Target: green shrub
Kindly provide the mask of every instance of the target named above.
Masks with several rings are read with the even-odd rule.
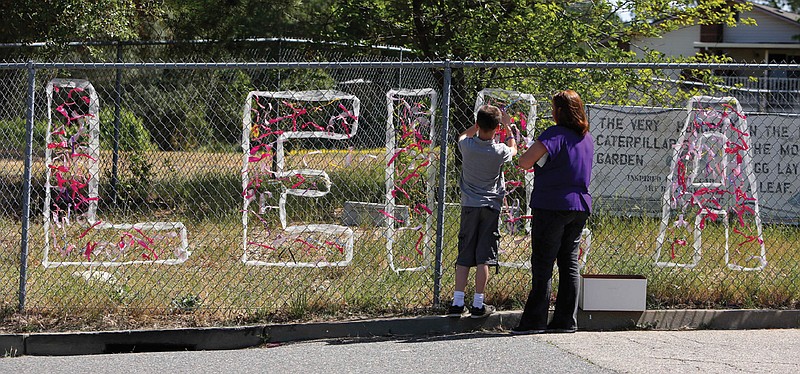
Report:
[[[144,126],[143,121],[139,118],[130,110],[126,108],[120,108],[119,139],[119,151],[150,151],[155,149],[150,133]],[[100,144],[102,149],[110,150],[113,149],[114,132],[114,109],[109,107],[104,107],[100,113]]]
[[[212,78],[216,86],[220,87],[220,94],[215,97],[215,102],[206,112],[207,121],[213,125],[215,139],[219,142],[224,144],[239,145],[241,141],[242,131],[243,104],[249,92],[255,89],[250,77],[241,70],[220,70],[214,72]]]
[[[281,90],[315,90],[330,89],[334,88],[336,83],[329,73],[322,69],[292,69],[283,71],[284,74],[280,82],[280,86]]]
[[[137,101],[131,106],[144,121],[144,125],[150,132],[154,141],[161,151],[185,151],[194,150],[208,145],[214,141],[214,131],[206,116],[209,106],[208,101],[212,100],[214,96],[209,91],[210,87],[215,87],[209,73],[203,72],[190,76],[181,75],[176,72],[166,71],[148,77],[132,85],[127,90],[138,93],[133,100]]]
[[[23,156],[25,148],[26,120],[20,117],[0,119],[0,149],[0,154],[11,156]],[[47,121],[38,121],[34,123],[33,142],[33,147],[34,153],[42,152],[45,147],[45,137],[47,129]]]
[[[156,149],[150,133],[145,127],[143,121],[127,108],[121,108],[119,126],[119,151],[117,183],[114,191],[106,190],[111,188],[105,184],[101,186],[104,196],[114,195],[116,199],[129,203],[138,204],[144,202],[148,194],[152,176],[152,164],[148,162],[145,153]],[[102,149],[109,150],[113,149],[114,139],[114,107],[103,107],[100,113],[100,145]],[[105,173],[103,181],[109,182],[113,180],[112,170],[110,167]]]

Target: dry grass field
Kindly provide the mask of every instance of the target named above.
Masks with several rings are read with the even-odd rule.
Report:
[[[42,216],[44,161],[38,158],[32,166],[34,182],[26,289],[26,313],[15,313],[18,300],[20,244],[22,237],[19,210],[23,164],[18,160],[0,159],[0,172],[7,201],[0,224],[3,245],[0,254],[0,283],[4,331],[29,331],[238,324],[242,323],[348,319],[386,315],[437,313],[432,307],[434,283],[433,252],[421,257],[413,250],[419,234],[409,231],[395,239],[396,265],[427,264],[423,271],[396,273],[389,267],[385,228],[365,224],[354,229],[353,261],[346,267],[304,268],[253,266],[242,263],[243,241],[241,180],[242,158],[241,153],[171,152],[146,154],[151,169],[144,201],[121,201],[117,204],[101,203],[99,215],[116,222],[181,221],[187,228],[191,254],[186,262],[177,265],[147,264],[103,267],[91,266],[43,267],[44,239]],[[722,234],[711,226],[704,239],[705,247],[700,265],[693,269],[655,267],[653,257],[659,221],[648,218],[619,218],[596,212],[590,222],[593,238],[585,273],[640,274],[648,278],[647,302],[649,308],[757,308],[800,308],[800,231],[796,226],[765,226],[768,266],[764,271],[744,272],[727,270],[722,259]],[[313,223],[341,224],[343,201],[384,202],[384,157],[381,150],[352,152],[344,150],[310,154],[306,151],[289,152],[287,167],[325,169],[332,179],[331,193],[319,199],[290,199],[289,224]],[[528,268],[501,267],[491,278],[487,299],[504,309],[520,308],[526,297],[530,280]],[[441,299],[447,301],[452,294],[459,211],[456,204],[447,204],[443,221]],[[501,260],[522,263],[530,256],[530,239],[523,233],[502,238]],[[120,185],[134,190],[130,176],[127,155],[121,157]],[[108,192],[109,153],[101,157],[101,192]],[[448,201],[457,202],[454,184],[458,174],[451,169],[448,179]],[[435,238],[435,224],[427,236]],[[338,253],[330,253],[329,258],[340,258]]]

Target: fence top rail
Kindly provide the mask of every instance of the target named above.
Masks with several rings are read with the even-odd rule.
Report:
[[[0,70],[23,69],[25,69],[29,67],[29,63],[17,62],[15,63],[0,63]]]
[[[800,69],[800,64],[725,63],[662,63],[640,62],[537,62],[515,61],[452,61],[451,66],[455,68],[460,67],[474,67],[487,68],[492,67],[515,68],[597,68],[614,69],[618,68],[629,69],[732,69],[742,68],[766,70],[791,70]]]
[[[72,62],[68,63],[58,62],[26,62],[0,63],[0,69],[17,69],[24,68],[45,69],[283,69],[290,68],[297,69],[334,68],[497,68],[508,68],[599,69],[738,69],[779,70],[800,70],[800,64],[759,64],[737,63],[657,63],[635,62],[563,62],[487,61],[461,61],[442,60],[438,61],[363,61],[355,62],[351,61],[289,62]]]
[[[33,62],[34,69],[84,69],[88,70],[99,69],[288,69],[349,68],[441,68],[446,65],[446,61],[429,61],[383,62],[377,61],[355,62],[345,62],[328,61],[324,62],[98,62],[93,63],[87,62],[64,63],[56,62]],[[25,63],[0,63],[0,69],[26,68],[30,66]]]

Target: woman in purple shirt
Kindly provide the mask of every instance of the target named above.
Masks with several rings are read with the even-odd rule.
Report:
[[[570,89],[555,95],[552,100],[552,113],[556,125],[546,129],[537,140],[519,159],[519,166],[526,169],[534,168],[535,177],[530,203],[533,213],[532,246],[532,286],[519,325],[511,330],[513,334],[524,334],[551,332],[574,332],[577,328],[577,309],[579,278],[578,252],[581,234],[591,211],[592,200],[588,189],[591,177],[594,147],[583,103],[578,94]],[[559,283],[553,318],[548,325],[547,321],[554,261],[558,265]]]

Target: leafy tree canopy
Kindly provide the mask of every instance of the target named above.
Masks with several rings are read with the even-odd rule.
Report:
[[[415,49],[426,59],[519,60],[618,60],[626,55],[615,44],[626,43],[636,36],[655,36],[691,24],[737,24],[736,14],[748,8],[750,4],[723,0],[597,0],[593,1],[483,0],[151,0],[20,0],[3,2],[0,6],[6,20],[0,25],[0,42],[119,40],[159,38],[183,40],[200,39],[226,40],[251,37],[292,37],[354,43],[399,45]],[[633,15],[629,22],[624,22],[617,16],[623,11]]]
[[[238,38],[261,37],[304,37],[314,29],[318,23],[323,22],[322,17],[325,8],[330,6],[328,0],[164,0],[163,4],[165,11],[164,22],[170,37],[180,40],[205,39],[223,40]]]
[[[332,0],[330,22],[320,29],[321,37],[363,43],[381,43],[407,46],[419,50],[425,58],[434,59],[450,58],[484,60],[579,60],[616,59],[621,57],[619,48],[607,48],[618,43],[626,43],[636,36],[656,36],[691,24],[718,24],[737,25],[736,15],[749,8],[749,4],[716,0],[696,1],[690,0],[668,1],[658,0],[590,1],[473,0],[405,1],[377,0]],[[623,22],[618,15],[622,10],[634,16],[629,22]]]
[[[69,41],[119,40],[130,40],[148,36],[147,32],[162,14],[162,8],[159,2],[143,0],[23,0],[11,1],[7,0],[0,3],[0,14],[3,14],[3,21],[0,25],[0,42],[15,42],[26,43],[43,41],[53,44]]]

